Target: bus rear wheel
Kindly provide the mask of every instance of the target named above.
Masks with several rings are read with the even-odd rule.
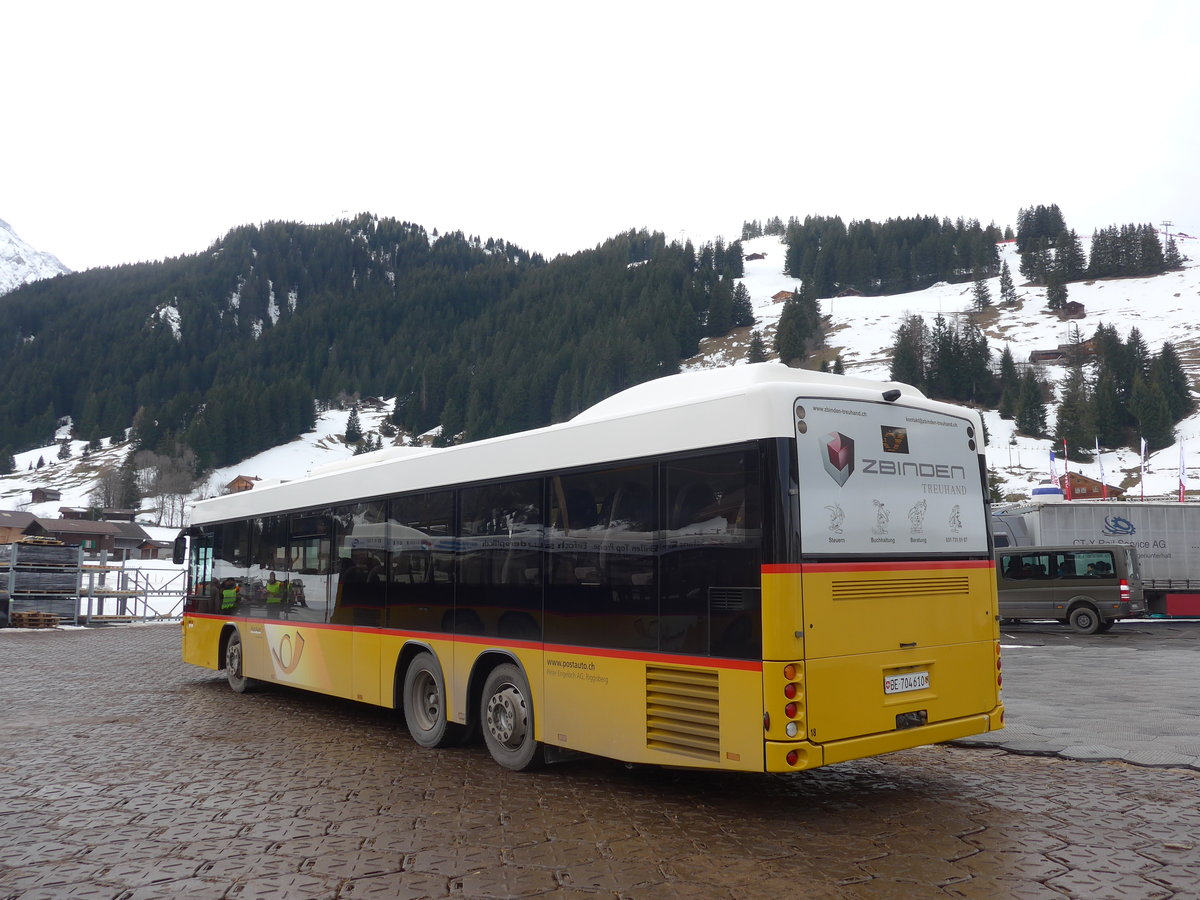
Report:
[[[519,668],[512,664],[506,663],[498,666],[489,674],[484,684],[480,710],[480,719],[486,744],[494,760],[502,766],[514,771],[522,771],[539,767],[543,759],[540,746],[534,737],[534,718],[531,695],[527,681]]]
[[[244,652],[239,632],[235,628],[230,635],[226,644],[225,653],[225,667],[227,680],[230,687],[234,692],[243,693],[253,689],[256,682],[243,674]]]
[[[426,748],[441,747],[451,743],[456,734],[456,729],[448,722],[444,678],[438,662],[432,653],[424,651],[413,658],[406,670],[402,690],[402,703],[406,725],[415,742]]]

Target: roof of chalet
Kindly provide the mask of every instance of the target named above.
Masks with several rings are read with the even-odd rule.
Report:
[[[0,527],[15,528],[25,529],[36,517],[31,513],[23,511],[12,511],[0,510]]]
[[[35,517],[32,524],[36,524],[43,531],[53,534],[92,535],[110,535],[117,536],[120,532],[116,525],[124,523],[114,523],[101,521],[68,519],[56,519]]]

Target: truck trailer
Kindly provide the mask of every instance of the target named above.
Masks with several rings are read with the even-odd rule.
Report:
[[[1021,503],[993,511],[993,533],[998,543],[1011,546],[1125,544],[1137,549],[1148,611],[1151,615],[1200,616],[1200,504],[1157,501],[1044,500]]]

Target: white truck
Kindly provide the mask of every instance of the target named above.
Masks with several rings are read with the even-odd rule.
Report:
[[[1126,544],[1136,548],[1149,612],[1156,615],[1181,616],[1200,616],[1200,504],[1159,501],[1083,501],[1047,500],[1021,503],[993,511],[993,535],[997,546]]]

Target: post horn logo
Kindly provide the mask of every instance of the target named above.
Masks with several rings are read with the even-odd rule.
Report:
[[[303,654],[305,642],[302,634],[296,631],[294,645],[291,633],[284,633],[279,640],[278,647],[272,647],[271,651],[276,664],[283,674],[292,674],[298,667]]]
[[[840,486],[844,485],[854,470],[854,440],[839,432],[832,432],[824,436],[821,451],[823,466],[832,479]]]

